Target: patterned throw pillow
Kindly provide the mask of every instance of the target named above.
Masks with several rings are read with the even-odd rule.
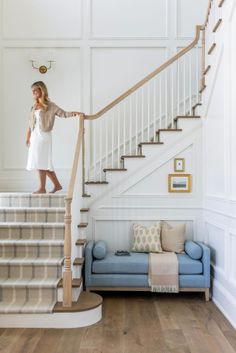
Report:
[[[134,242],[133,246],[132,251],[139,252],[162,252],[162,249],[160,239],[161,228],[160,223],[157,223],[149,227],[146,227],[142,225],[138,224],[133,224],[134,238]]]

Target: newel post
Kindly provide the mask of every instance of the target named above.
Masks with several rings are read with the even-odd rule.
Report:
[[[70,307],[72,304],[72,280],[71,259],[71,222],[72,224],[71,208],[72,198],[65,198],[65,214],[64,218],[65,224],[65,229],[64,250],[64,262],[63,283],[63,306],[66,307]]]

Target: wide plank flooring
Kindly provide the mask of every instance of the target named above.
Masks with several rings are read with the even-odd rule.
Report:
[[[223,315],[212,302],[205,302],[202,295],[198,293],[163,294],[141,293],[101,293],[104,298],[103,307],[103,318],[101,322],[87,328],[71,329],[0,329],[0,353],[84,353],[236,353],[236,332]]]

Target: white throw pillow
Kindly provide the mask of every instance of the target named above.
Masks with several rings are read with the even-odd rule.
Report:
[[[138,224],[133,224],[134,240],[132,251],[139,252],[162,252],[161,241],[160,242],[161,226],[159,222],[149,227],[146,227],[142,225]]]

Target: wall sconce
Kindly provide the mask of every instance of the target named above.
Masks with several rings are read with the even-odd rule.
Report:
[[[54,62],[56,61],[50,60],[46,61],[50,64],[48,65],[50,66],[42,65],[38,67],[37,67],[33,64],[37,61],[33,60],[30,60],[32,64],[32,67],[35,69],[40,70],[38,71],[42,74],[44,74],[50,69],[51,69],[52,66],[51,63]]]

